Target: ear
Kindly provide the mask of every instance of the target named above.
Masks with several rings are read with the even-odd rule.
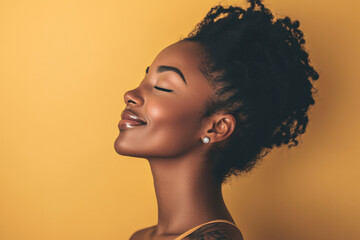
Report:
[[[210,143],[220,142],[224,140],[230,136],[233,132],[235,128],[236,124],[236,121],[234,116],[230,114],[216,114],[207,121],[205,128],[205,130],[201,137],[202,139],[206,136],[210,138]]]

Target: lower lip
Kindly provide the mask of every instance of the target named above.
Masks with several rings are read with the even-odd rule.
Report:
[[[146,124],[126,119],[122,119],[122,121],[121,119],[118,125],[119,129],[129,129],[141,126],[145,126]]]

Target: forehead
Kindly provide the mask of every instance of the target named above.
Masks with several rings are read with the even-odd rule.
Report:
[[[202,53],[203,53],[203,49],[199,43],[191,41],[180,41],[170,45],[161,51],[155,59],[154,61],[167,61],[168,63],[172,63],[181,66],[187,67],[187,65],[193,66],[195,67],[199,67],[200,62]]]

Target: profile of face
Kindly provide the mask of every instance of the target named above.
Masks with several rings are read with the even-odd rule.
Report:
[[[213,92],[207,80],[200,70],[201,58],[203,49],[199,43],[188,41],[179,41],[167,47],[158,54],[150,66],[147,68],[145,76],[138,87],[125,93],[124,98],[126,105],[126,110],[122,112],[122,119],[118,125],[120,132],[114,143],[114,148],[118,154],[137,157],[149,158],[153,157],[164,158],[173,158],[188,154],[203,144],[201,140],[204,128],[202,117],[206,109],[206,103]],[[133,120],[134,115],[147,122],[144,124],[140,124]]]

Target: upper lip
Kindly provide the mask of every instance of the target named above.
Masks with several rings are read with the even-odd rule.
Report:
[[[126,119],[136,121],[140,123],[146,124],[146,120],[142,117],[138,116],[140,115],[134,112],[135,111],[128,109],[124,109],[121,115],[122,120],[123,119]]]

